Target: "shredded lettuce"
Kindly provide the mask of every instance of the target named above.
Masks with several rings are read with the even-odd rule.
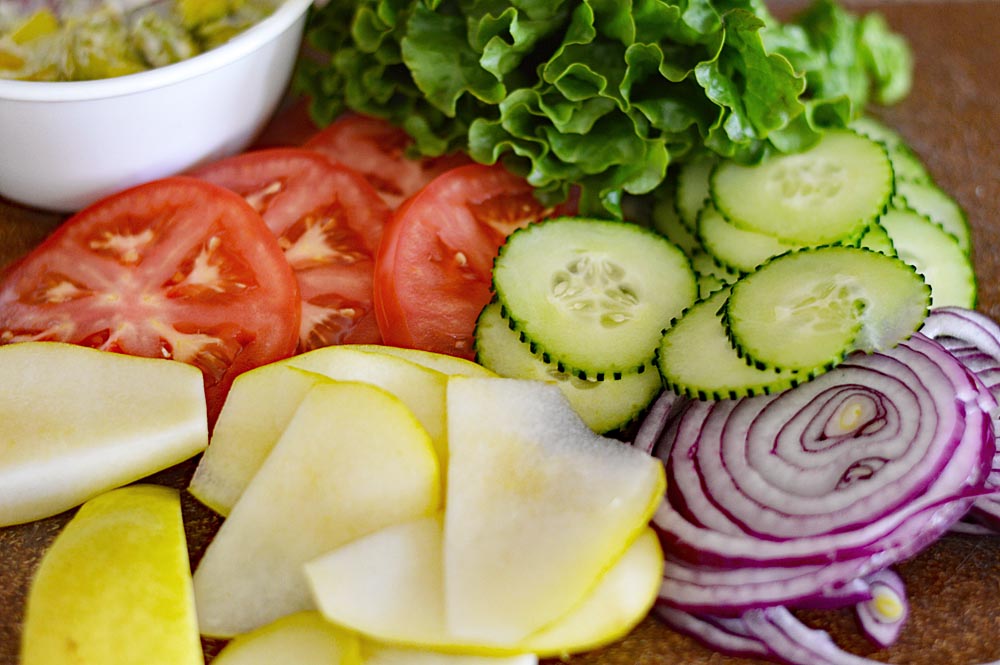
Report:
[[[311,98],[313,118],[323,126],[347,109],[380,117],[408,131],[419,154],[438,155],[461,149],[483,164],[502,160],[552,199],[563,197],[573,184],[582,187],[582,206],[589,214],[618,215],[623,194],[645,194],[664,181],[668,167],[708,151],[751,164],[773,152],[798,151],[814,143],[825,128],[842,126],[861,114],[868,102],[891,103],[905,96],[910,88],[912,61],[907,45],[877,13],[856,17],[831,0],[819,0],[788,23],[776,20],[760,0],[334,0],[311,11],[307,36],[311,56],[303,59],[297,79],[298,89]]]

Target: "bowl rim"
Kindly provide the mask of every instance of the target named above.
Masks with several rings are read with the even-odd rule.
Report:
[[[41,82],[0,79],[0,101],[49,102],[72,102],[101,99],[128,95],[166,86],[216,70],[242,58],[277,38],[298,20],[312,4],[313,0],[283,0],[273,13],[225,43],[207,51],[176,63],[132,74],[111,78],[82,81]]]

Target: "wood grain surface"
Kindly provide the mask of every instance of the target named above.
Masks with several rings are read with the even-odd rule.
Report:
[[[975,263],[980,284],[980,310],[1000,319],[1000,0],[893,0],[876,3],[847,2],[859,12],[877,6],[893,27],[908,38],[916,54],[916,76],[911,96],[897,107],[878,110],[880,116],[903,134],[937,180],[967,210],[973,233]],[[911,594],[912,616],[898,644],[888,650],[877,649],[860,636],[849,611],[799,613],[809,625],[830,630],[840,644],[858,654],[889,663],[913,665],[962,665],[1000,660],[1000,538],[949,536],[898,568]],[[0,665],[16,664],[24,602],[32,574],[43,551],[70,517],[69,513],[25,525],[0,529]],[[649,618],[621,643],[567,660],[572,665],[735,665],[761,662],[717,655]],[[0,202],[0,267],[7,265],[33,247],[59,223],[61,219]],[[182,501],[192,561],[195,565],[220,520],[185,493]],[[184,488],[193,470],[193,461],[156,475],[150,481]],[[206,655],[209,660],[222,644],[206,641]],[[772,2],[772,6],[781,14],[788,6]]]

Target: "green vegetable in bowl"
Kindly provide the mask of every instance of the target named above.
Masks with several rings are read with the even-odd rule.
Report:
[[[314,119],[324,125],[346,109],[381,117],[407,130],[420,154],[437,155],[461,149],[485,164],[502,159],[553,198],[564,196],[571,184],[583,186],[582,210],[593,215],[620,215],[621,195],[650,193],[663,180],[668,166],[706,152],[753,163],[774,152],[794,152],[814,143],[825,126],[841,127],[860,114],[870,98],[887,103],[906,94],[912,67],[907,46],[875,15],[858,19],[830,0],[820,0],[791,22],[781,23],[756,0],[336,0],[311,13],[308,37],[314,56],[303,63],[298,87],[312,98]]]

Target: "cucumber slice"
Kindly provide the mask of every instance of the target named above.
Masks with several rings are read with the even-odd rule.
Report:
[[[739,274],[719,264],[714,257],[705,252],[699,252],[691,255],[691,262],[697,278],[699,300],[705,298],[721,288],[732,284],[739,278]]]
[[[871,116],[862,116],[852,121],[848,124],[848,128],[860,134],[885,145],[888,149],[905,144],[905,139],[894,129],[885,124],[881,121]]]
[[[772,236],[786,242],[812,246],[857,238],[871,222],[883,212],[893,192],[893,170],[884,146],[849,130],[830,130],[812,147],[804,152],[774,156],[755,166],[746,166],[730,161],[720,162],[711,175],[711,197],[718,210],[737,226]]]
[[[932,180],[924,165],[919,158],[910,148],[900,134],[880,121],[869,116],[864,116],[853,121],[849,124],[849,128],[882,144],[886,147],[890,159],[892,163],[896,180],[906,180],[928,182]]]
[[[693,233],[697,227],[697,219],[701,210],[710,198],[710,176],[718,160],[711,156],[706,155],[683,163],[678,172],[677,181],[676,204],[679,217]]]
[[[977,284],[974,269],[969,256],[962,249],[957,239],[929,219],[912,210],[904,209],[890,209],[880,220],[880,225],[885,228],[899,257],[918,271],[931,287],[931,307],[957,306],[969,309],[975,309],[977,295]]]
[[[699,240],[695,234],[681,219],[677,211],[675,198],[673,193],[668,191],[657,191],[657,198],[652,211],[652,227],[671,242],[676,245],[689,256],[702,250]]]
[[[561,218],[530,225],[511,234],[494,263],[493,288],[511,325],[532,344],[532,350],[564,370],[586,379],[632,372],[652,363],[663,327],[695,299],[696,281],[689,261],[682,251],[657,233],[628,222]]]
[[[503,318],[499,303],[493,302],[484,308],[477,321],[475,335],[476,361],[501,376],[542,381],[555,384],[588,426],[597,433],[605,433],[624,428],[638,418],[663,388],[659,374],[652,370],[622,375],[620,379],[599,381],[591,379],[585,380],[558,370],[535,355]]]
[[[698,236],[705,250],[724,266],[737,272],[751,272],[771,258],[801,247],[796,244],[784,242],[769,235],[741,228],[729,222],[711,205],[707,205],[700,214],[698,224]]]
[[[898,256],[888,232],[877,222],[871,224],[862,236],[859,243],[859,247],[884,254],[888,256]]]
[[[698,399],[732,399],[780,391],[792,387],[803,379],[799,374],[769,368],[761,369],[748,365],[733,349],[726,332],[721,313],[730,294],[730,288],[726,287],[690,307],[663,335],[657,355],[658,368],[666,386],[677,394]]]
[[[916,182],[924,184],[932,184],[933,180],[920,158],[906,145],[901,144],[892,148],[887,148],[889,157],[894,169],[894,176],[897,182],[904,181]]]
[[[971,233],[965,212],[952,197],[935,185],[929,183],[911,182],[898,182],[897,187],[897,197],[902,200],[905,206],[929,218],[957,239],[962,251],[968,254],[971,250]]]
[[[930,289],[912,266],[897,258],[855,247],[832,246],[798,251],[775,258],[753,273],[744,277],[733,286],[724,317],[733,346],[751,362],[760,366],[815,373],[835,365],[853,350],[873,351],[891,348],[920,327],[929,309]]]

